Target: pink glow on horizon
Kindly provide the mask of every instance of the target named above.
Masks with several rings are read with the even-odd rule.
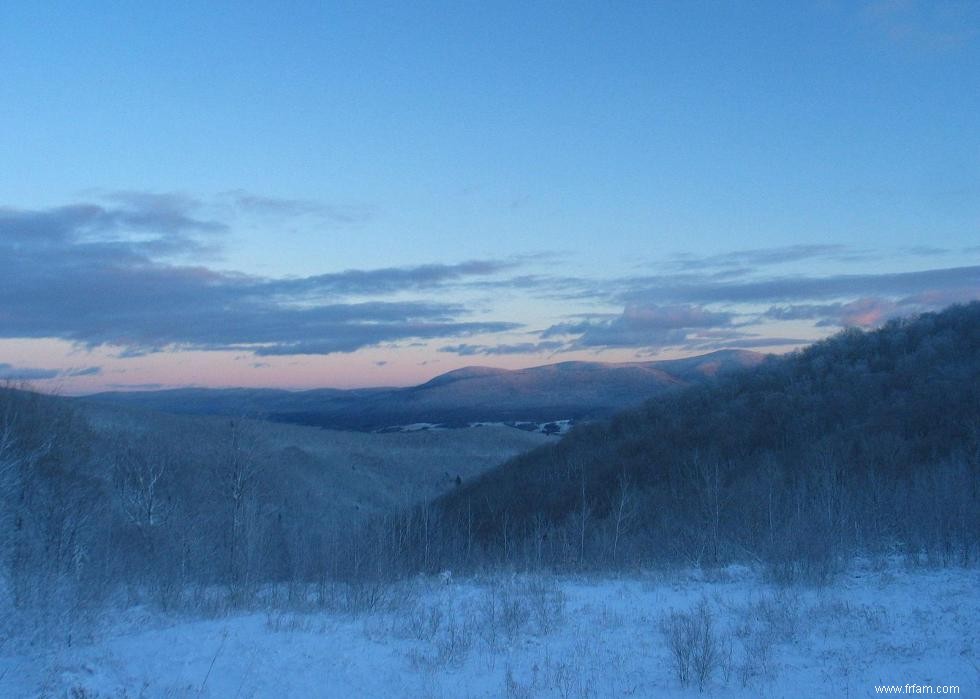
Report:
[[[443,373],[468,366],[485,366],[514,370],[568,361],[620,363],[666,360],[698,355],[706,352],[665,352],[652,356],[640,356],[632,350],[584,351],[545,355],[481,356],[459,356],[423,348],[402,348],[396,354],[389,349],[363,350],[357,353],[320,356],[260,357],[227,352],[165,352],[122,360],[108,352],[73,350],[70,363],[102,366],[102,374],[90,376],[66,376],[30,382],[38,390],[65,395],[82,395],[104,391],[149,390],[189,387],[212,388],[270,388],[292,390],[327,388],[405,387],[421,384]],[[21,365],[40,364],[42,355],[47,366],[66,366],[66,358],[57,342],[45,345],[42,352],[35,352],[36,360],[16,362]],[[777,354],[794,349],[790,347],[759,348]]]

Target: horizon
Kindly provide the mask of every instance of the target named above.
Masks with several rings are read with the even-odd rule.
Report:
[[[980,299],[980,171],[980,4],[878,1],[787,6],[781,3],[602,6],[440,5],[406,7],[297,5],[278,13],[261,7],[125,6],[98,2],[79,9],[8,2],[0,11],[0,156],[0,381],[29,381],[40,390],[70,394],[175,388],[361,388],[410,386],[470,365],[516,370],[566,361],[639,362],[696,356],[723,348],[786,353],[850,327],[871,329],[891,319]]]
[[[379,385],[340,387],[336,386],[314,386],[306,388],[290,388],[255,386],[239,386],[235,385],[223,386],[190,385],[172,386],[145,385],[141,386],[125,386],[104,391],[77,393],[60,392],[56,390],[51,393],[73,397],[85,397],[105,393],[146,392],[193,390],[235,391],[240,390],[280,390],[290,392],[329,390],[393,389],[412,388],[422,386],[433,380],[445,375],[470,369],[486,369],[507,372],[539,369],[562,364],[577,363],[615,367],[641,365],[687,359],[695,359],[713,356],[725,352],[754,352],[753,350],[735,349],[731,350],[721,349],[704,353],[666,359],[643,360],[622,362],[612,362],[581,360],[566,360],[541,364],[534,364],[513,369],[483,364],[470,364],[431,375],[417,383],[394,385]],[[763,356],[781,356],[786,353],[754,353]]]

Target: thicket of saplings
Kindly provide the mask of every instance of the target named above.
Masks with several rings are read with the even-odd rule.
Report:
[[[518,570],[616,570],[669,565],[720,566],[731,562],[762,563],[777,580],[827,581],[849,556],[903,554],[914,563],[972,565],[980,554],[980,303],[894,323],[874,332],[848,331],[790,357],[665,396],[603,424],[582,426],[558,443],[517,458],[427,505],[362,524],[339,522],[313,503],[256,449],[245,421],[221,421],[192,452],[156,436],[111,440],[98,436],[65,400],[9,389],[0,391],[0,540],[2,598],[24,613],[75,614],[124,595],[166,606],[200,603],[208,591],[223,590],[225,602],[251,604],[272,586],[303,597],[311,587],[368,608],[382,600],[386,583],[424,573]]]

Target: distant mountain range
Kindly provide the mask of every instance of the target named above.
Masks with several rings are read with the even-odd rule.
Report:
[[[266,389],[184,389],[98,393],[79,400],[187,414],[238,415],[334,428],[374,430],[421,423],[459,427],[478,422],[523,422],[540,424],[560,420],[576,421],[604,417],[673,388],[702,382],[719,374],[759,364],[765,355],[745,350],[724,350],[685,359],[629,363],[565,362],[518,370],[509,370],[486,367],[468,367],[442,374],[421,385],[406,388],[328,389],[293,391]]]

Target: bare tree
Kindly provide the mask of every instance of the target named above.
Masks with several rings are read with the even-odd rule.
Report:
[[[706,552],[710,565],[718,564],[721,556],[721,528],[724,511],[732,495],[725,485],[725,472],[731,468],[730,464],[722,462],[716,455],[706,456],[695,450],[688,461],[688,476],[697,497],[703,531],[702,543],[695,562],[699,566]]]
[[[580,469],[580,504],[576,519],[576,525],[578,537],[579,559],[579,564],[583,566],[585,559],[585,554],[587,531],[592,514],[592,507],[587,496],[587,485],[585,467],[584,462]]]
[[[627,533],[632,526],[637,515],[636,497],[633,485],[627,473],[623,470],[618,477],[618,488],[613,505],[613,520],[614,528],[612,558],[614,562],[618,562],[618,554],[621,537]]]
[[[127,520],[143,534],[147,534],[165,523],[173,511],[175,505],[163,494],[167,479],[174,468],[175,456],[164,444],[154,444],[147,440],[143,440],[120,452],[114,467],[120,506]]]
[[[256,492],[258,480],[264,464],[257,455],[257,443],[247,423],[243,419],[230,420],[227,439],[223,453],[219,454],[218,475],[218,486],[228,506],[228,563],[232,583],[243,584],[248,582],[255,553],[248,548],[255,542],[259,513]]]

